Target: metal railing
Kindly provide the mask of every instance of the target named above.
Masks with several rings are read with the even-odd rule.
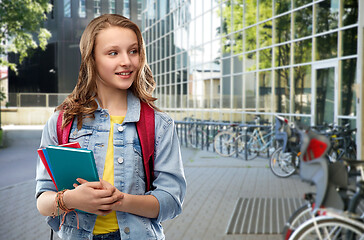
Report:
[[[258,125],[254,123],[251,124],[247,123],[228,123],[224,122],[192,121],[175,121],[177,132],[181,145],[188,147],[192,147],[204,150],[216,152],[213,146],[215,136],[220,132],[230,130],[238,135],[242,133],[246,135],[254,130],[255,128],[272,129],[272,124],[264,125]],[[191,131],[195,131],[194,137],[196,138],[194,144],[191,144]],[[236,157],[239,157],[237,150],[236,152]],[[269,151],[267,151],[267,157],[269,157]]]
[[[8,96],[8,101],[7,106],[10,107],[55,107],[62,103],[64,100],[69,94],[70,93],[9,93]]]

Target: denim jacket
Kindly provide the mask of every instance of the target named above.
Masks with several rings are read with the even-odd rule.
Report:
[[[117,218],[122,239],[165,239],[161,222],[175,217],[182,212],[182,204],[186,190],[186,183],[183,168],[178,138],[173,120],[166,114],[155,110],[155,153],[154,174],[155,178],[153,182],[154,190],[145,193],[145,176],[140,144],[135,123],[139,120],[140,112],[140,101],[129,90],[127,100],[128,109],[123,124],[114,124],[114,186],[122,192],[138,195],[151,194],[156,197],[159,202],[160,208],[158,218],[152,219],[117,211]],[[77,130],[77,119],[74,120],[69,137],[69,142],[78,142],[82,147],[93,151],[98,172],[100,178],[102,179],[110,127],[110,116],[107,109],[103,109],[99,106],[95,113],[95,118],[85,118],[81,129]],[[59,231],[61,217],[47,217],[46,220],[62,239],[92,239],[92,234],[97,215],[82,212],[78,212],[79,228],[77,230],[77,218],[75,212],[71,212],[66,215],[65,221]],[[55,187],[41,161],[38,158],[36,180],[36,198],[44,191],[56,191]],[[40,147],[58,144],[56,126],[57,118],[60,112],[55,112],[50,118],[44,127]]]

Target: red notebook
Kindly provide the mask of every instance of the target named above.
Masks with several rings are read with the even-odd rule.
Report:
[[[56,184],[51,170],[47,161],[47,159],[44,153],[43,148],[37,150],[39,156],[46,169],[54,184],[58,192],[58,188]],[[59,146],[65,147],[78,148],[80,148],[80,146],[78,142],[71,142],[73,143],[67,143]]]

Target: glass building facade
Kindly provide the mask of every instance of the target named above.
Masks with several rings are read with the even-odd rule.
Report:
[[[142,29],[146,45],[148,62],[154,74],[157,85],[155,95],[158,99],[158,106],[170,113],[177,121],[189,117],[205,120],[243,122],[250,121],[257,115],[272,122],[276,113],[312,125],[327,123],[343,124],[349,122],[355,127],[358,120],[357,99],[360,91],[358,75],[358,65],[363,63],[362,54],[358,54],[358,43],[364,41],[359,33],[359,0],[178,0],[143,0],[142,5]]]

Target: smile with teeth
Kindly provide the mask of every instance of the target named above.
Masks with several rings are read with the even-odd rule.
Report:
[[[116,75],[120,75],[124,76],[131,75],[132,74],[132,70],[131,72],[122,72],[116,73]]]

